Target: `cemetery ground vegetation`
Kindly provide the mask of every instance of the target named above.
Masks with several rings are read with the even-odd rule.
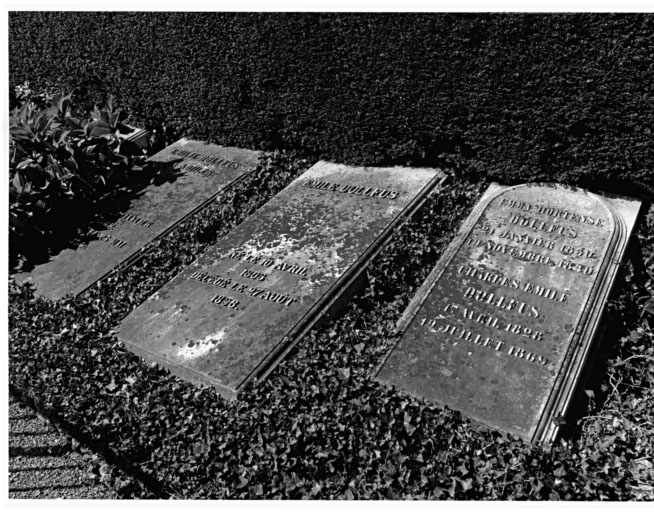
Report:
[[[106,103],[110,92],[137,124],[216,143],[268,150],[254,173],[164,237],[137,263],[112,275],[78,297],[55,301],[36,298],[29,287],[9,283],[9,378],[11,391],[124,472],[118,491],[125,497],[223,498],[652,500],[654,496],[654,240],[653,79],[654,17],[647,15],[400,15],[20,12],[10,14],[10,86],[28,82],[37,90],[75,90],[74,99],[84,113]],[[576,414],[565,423],[559,443],[534,446],[512,436],[476,426],[456,412],[403,394],[372,381],[371,374],[394,342],[394,323],[491,180],[507,184],[537,181],[557,182],[605,193],[623,193],[643,200],[641,214],[604,315],[605,335],[579,395]],[[388,244],[367,269],[367,284],[339,316],[311,330],[267,379],[248,388],[237,402],[224,401],[213,389],[193,386],[130,353],[117,341],[114,330],[122,318],[319,158],[352,164],[439,166],[451,177],[411,221],[395,231]],[[57,47],[62,63],[48,58],[50,47]],[[72,28],[82,24],[89,30],[83,35]]]
[[[113,97],[109,95],[102,109],[96,108],[84,113],[73,103],[71,94],[34,94],[26,83],[16,86],[10,99],[11,114],[9,120],[10,142],[9,181],[9,211],[10,261],[13,266],[19,261],[46,259],[50,250],[61,249],[61,244],[74,239],[79,229],[90,221],[97,200],[119,186],[136,180],[134,174],[143,170],[146,151],[126,136],[135,130],[126,124],[128,117],[127,112],[114,108]]]

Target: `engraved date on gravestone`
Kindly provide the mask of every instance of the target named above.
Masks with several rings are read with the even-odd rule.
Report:
[[[436,169],[377,168],[351,167],[320,161],[292,183],[130,314],[119,327],[119,336],[132,351],[166,366],[182,378],[215,386],[222,395],[233,399],[250,380],[265,378],[298,339],[345,297],[372,256],[378,251],[393,228],[416,209],[422,200],[445,176]]]
[[[421,288],[398,324],[399,340],[380,367],[375,378],[412,393],[459,409],[475,419],[531,440],[553,438],[557,431],[553,417],[566,413],[577,378],[589,351],[605,299],[637,214],[639,203],[621,198],[606,198],[583,191],[552,185],[526,185],[507,188],[493,184],[488,190],[440,261]]]

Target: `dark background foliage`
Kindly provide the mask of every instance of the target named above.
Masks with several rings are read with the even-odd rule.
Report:
[[[75,99],[89,108],[114,92],[120,105],[142,123],[213,142],[288,152],[264,158],[255,175],[161,240],[141,261],[98,284],[79,298],[55,302],[34,298],[29,288],[9,284],[10,389],[134,477],[118,489],[126,496],[257,498],[653,499],[654,336],[650,303],[654,286],[653,127],[654,17],[647,15],[228,14],[190,13],[19,13],[9,14],[10,86],[29,80],[35,89],[76,88]],[[370,373],[393,343],[392,326],[490,180],[505,182],[553,181],[639,197],[645,204],[605,315],[606,332],[574,416],[556,446],[531,446],[515,438],[476,426],[447,408],[408,397],[369,380]],[[452,178],[411,223],[398,230],[368,269],[368,284],[340,316],[311,331],[265,381],[248,389],[239,402],[225,402],[211,389],[197,388],[143,363],[117,343],[112,330],[125,315],[215,241],[319,158],[357,164],[441,165]]]
[[[479,174],[508,181],[539,180],[562,181],[595,188],[628,189],[623,182],[637,180],[653,187],[651,134],[654,105],[652,100],[654,19],[652,15],[416,14],[139,13],[29,12],[10,14],[10,75],[12,84],[30,80],[34,87],[56,86],[76,89],[81,104],[102,104],[106,94],[115,93],[124,108],[145,124],[166,123],[199,139],[255,148],[294,148],[325,159],[362,164],[465,165],[468,174]]]

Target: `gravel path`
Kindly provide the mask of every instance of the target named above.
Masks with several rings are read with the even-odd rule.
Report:
[[[9,401],[9,483],[8,487],[10,499],[59,498],[86,499],[118,499],[119,495],[102,483],[102,472],[104,465],[97,456],[84,454],[74,450],[71,440],[57,431],[50,423],[10,396]]]

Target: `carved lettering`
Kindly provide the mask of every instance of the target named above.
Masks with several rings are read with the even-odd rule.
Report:
[[[218,287],[227,288],[233,284],[231,278],[225,278],[220,276],[207,274],[202,272],[196,271],[189,278],[200,281]]]
[[[282,271],[294,274],[305,276],[307,275],[308,269],[295,264],[290,264],[283,262],[278,262],[273,268],[273,269]]]
[[[143,219],[132,214],[126,213],[120,218],[123,220],[131,222],[140,226],[142,226],[148,228],[152,226],[154,222],[144,219]]]
[[[253,287],[250,287],[249,290],[249,294],[253,297],[257,297],[263,293],[265,291],[262,289],[257,288]]]
[[[292,303],[297,302],[297,299],[284,294],[273,292],[269,290],[259,289],[254,287],[250,287],[248,293],[253,297],[254,297],[271,302],[282,304],[289,307]]]
[[[187,163],[181,164],[180,170],[188,171],[189,172],[200,175],[204,177],[208,177],[214,175],[215,173],[213,170],[205,168],[200,165]]]
[[[460,265],[457,271],[469,277],[474,277],[476,278],[492,284],[503,286],[514,289],[519,289],[521,284],[519,280],[514,279],[510,279],[499,273],[482,270],[465,265]]]
[[[272,302],[278,303],[287,306],[297,301],[297,299],[284,294],[276,293],[271,291],[249,286],[245,284],[234,282],[231,278],[227,278],[198,271],[195,271],[189,278],[215,286],[223,288],[228,288],[235,292],[239,293],[248,294],[253,297]],[[249,271],[244,271],[241,275],[245,277],[250,277],[244,274]],[[265,275],[262,274],[265,280]]]
[[[506,244],[496,243],[491,240],[486,240],[484,241],[474,237],[467,240],[467,244],[479,247],[484,247],[487,251],[500,253],[509,255],[515,259],[539,263],[545,265],[552,266],[556,266],[554,262],[550,256],[545,254],[536,253],[532,251],[527,251],[519,247]]]
[[[240,163],[224,158],[218,156],[204,155],[186,150],[176,148],[171,151],[175,155],[194,160],[207,164],[226,167],[234,169],[238,169],[241,165]],[[214,174],[213,171],[208,171],[207,176]]]
[[[532,339],[536,341],[543,341],[543,336],[542,332],[534,330],[528,327],[513,323],[508,323],[504,326],[502,321],[498,317],[487,314],[488,313],[474,311],[473,309],[453,303],[449,303],[443,308],[446,313],[458,314],[465,320],[473,321],[489,327],[494,327],[499,330],[506,331]]]
[[[394,190],[388,190],[377,188],[362,186],[346,185],[317,180],[308,180],[303,183],[304,187],[320,190],[324,190],[371,197],[385,198],[391,200],[395,199],[399,196],[399,192]]]
[[[231,286],[231,289],[236,292],[241,293],[245,293],[245,290],[249,287],[245,284],[242,284],[237,282],[233,282]]]
[[[564,225],[549,223],[533,217],[526,217],[519,215],[513,215],[509,218],[509,222],[516,225],[529,228],[535,231],[542,231],[548,233],[555,233],[572,238],[577,238],[577,231],[574,229]]]
[[[102,233],[95,230],[90,230],[89,234],[97,236],[98,239],[102,241],[110,244],[118,248],[124,248],[128,243],[114,236],[110,235],[106,233]]]
[[[533,330],[532,328],[512,323],[508,323],[504,330],[519,335],[532,339],[536,341],[543,341],[543,332]]]
[[[550,240],[544,239],[541,237],[533,237],[527,234],[518,234],[511,232],[507,230],[503,230],[498,237],[502,238],[506,238],[512,241],[522,243],[530,244],[539,247],[543,247],[551,250],[555,248],[555,244]]]
[[[477,289],[473,287],[467,287],[463,295],[466,298],[470,298],[508,311],[515,310],[521,314],[525,314],[530,317],[537,318],[541,315],[538,307],[514,299]]]
[[[466,243],[477,247],[482,247],[489,252],[494,252],[506,254],[516,259],[526,261],[538,263],[552,267],[556,267],[589,275],[594,274],[594,268],[586,265],[580,264],[566,260],[562,260],[557,263],[548,255],[536,253],[532,251],[526,251],[518,247],[507,244],[496,243],[491,240],[483,240],[473,237],[467,240]]]
[[[268,258],[264,258],[260,255],[250,254],[244,251],[236,250],[231,250],[228,254],[223,257],[227,258],[241,260],[250,263],[266,267],[273,267],[273,269],[278,270],[297,275],[306,276],[309,269],[296,264],[292,264],[281,261],[277,261],[275,264],[275,260]]]
[[[526,283],[522,290],[528,293],[542,297],[550,300],[562,302],[567,302],[570,290],[566,289],[563,293],[552,288],[549,288],[529,283]]]
[[[499,351],[504,344],[504,342],[490,337],[483,337],[479,334],[476,334],[469,330],[449,324],[438,325],[437,320],[431,320],[427,323],[427,319],[423,318],[420,323],[421,325],[426,326],[429,331],[435,333],[444,333],[452,336],[457,335],[458,339],[468,342],[475,345],[478,345]],[[457,344],[456,339],[453,344]]]
[[[212,303],[226,307],[232,309],[238,310],[239,300],[233,299],[220,295],[215,295],[211,300]]]
[[[508,351],[508,354],[513,356],[517,358],[524,359],[529,362],[536,363],[542,366],[546,365],[548,361],[547,357],[539,356],[531,352],[527,352],[525,349],[513,346],[511,346]]]
[[[592,275],[594,272],[594,267],[590,267],[582,264],[577,263],[567,260],[563,260],[558,263],[557,267],[567,270],[574,271],[580,273],[588,275]]]
[[[502,198],[499,206],[508,206],[511,208],[519,209],[525,211],[531,211],[532,206],[529,202],[510,200],[506,198]]]
[[[561,252],[565,255],[580,258],[598,259],[597,253],[589,249],[581,247],[574,247],[567,245],[563,245],[561,248]]]
[[[494,327],[498,327],[499,322],[499,318],[484,313],[480,313],[473,310],[457,304],[450,303],[445,306],[444,311],[447,312],[458,313],[465,319],[474,321],[481,324]]]
[[[591,216],[576,213],[571,211],[543,205],[526,203],[528,202],[509,200],[503,197],[499,206],[506,206],[524,211],[530,211],[530,212],[555,218],[560,218],[568,221],[599,227],[604,227],[603,219],[597,219]]]
[[[248,278],[260,281],[264,281],[266,279],[266,275],[260,272],[254,271],[250,269],[245,269],[247,270],[242,271],[240,275],[243,277],[247,277]]]

